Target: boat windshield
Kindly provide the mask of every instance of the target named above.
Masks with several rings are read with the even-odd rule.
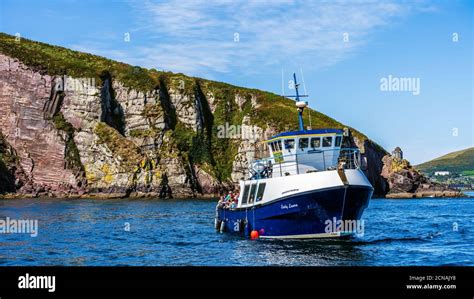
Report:
[[[360,168],[360,153],[358,148],[325,148],[324,144],[332,143],[333,141],[338,142],[337,137],[322,138],[323,142],[323,147],[318,147],[321,139],[319,138],[311,138],[309,149],[308,146],[308,138],[300,138],[298,148],[302,151],[285,154],[280,153],[275,154],[271,157],[254,161],[250,169],[251,174],[250,179],[256,179],[267,178],[322,171],[340,169],[355,169]],[[304,151],[305,147],[308,150]],[[295,144],[293,139],[293,146]]]

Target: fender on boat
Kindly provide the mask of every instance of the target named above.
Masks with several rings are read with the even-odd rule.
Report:
[[[226,221],[224,220],[222,220],[220,224],[220,231],[221,233],[225,232],[225,227]]]

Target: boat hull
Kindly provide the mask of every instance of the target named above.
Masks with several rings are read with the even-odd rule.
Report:
[[[217,208],[216,228],[222,231],[236,233],[248,236],[252,230],[256,230],[261,238],[302,239],[351,236],[355,231],[338,230],[338,224],[360,219],[364,210],[368,205],[373,192],[372,186],[357,186],[345,185],[319,190],[315,190],[283,197],[268,203],[252,207],[232,210]]]

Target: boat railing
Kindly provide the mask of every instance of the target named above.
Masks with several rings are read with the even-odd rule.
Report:
[[[278,155],[262,159],[255,159],[250,165],[250,171],[251,179],[269,178],[275,176],[284,176],[314,172],[339,169],[357,169],[361,168],[361,158],[359,148],[332,148],[330,149],[317,149],[309,150],[305,152],[295,153],[284,155]],[[274,175],[275,171],[278,174]]]

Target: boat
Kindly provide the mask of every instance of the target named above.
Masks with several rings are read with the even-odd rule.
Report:
[[[309,103],[300,100],[299,92],[295,74],[293,74],[296,94],[288,97],[295,97],[298,116],[299,130],[282,132],[265,141],[269,154],[267,158],[255,160],[250,165],[247,178],[239,182],[239,194],[230,205],[231,199],[221,199],[216,207],[215,225],[216,231],[239,234],[252,239],[262,238],[277,239],[306,239],[350,237],[357,233],[356,224],[361,222],[361,217],[370,200],[374,189],[361,168],[361,156],[359,150],[350,146],[348,130],[331,128],[321,129],[304,129],[303,112]]]

